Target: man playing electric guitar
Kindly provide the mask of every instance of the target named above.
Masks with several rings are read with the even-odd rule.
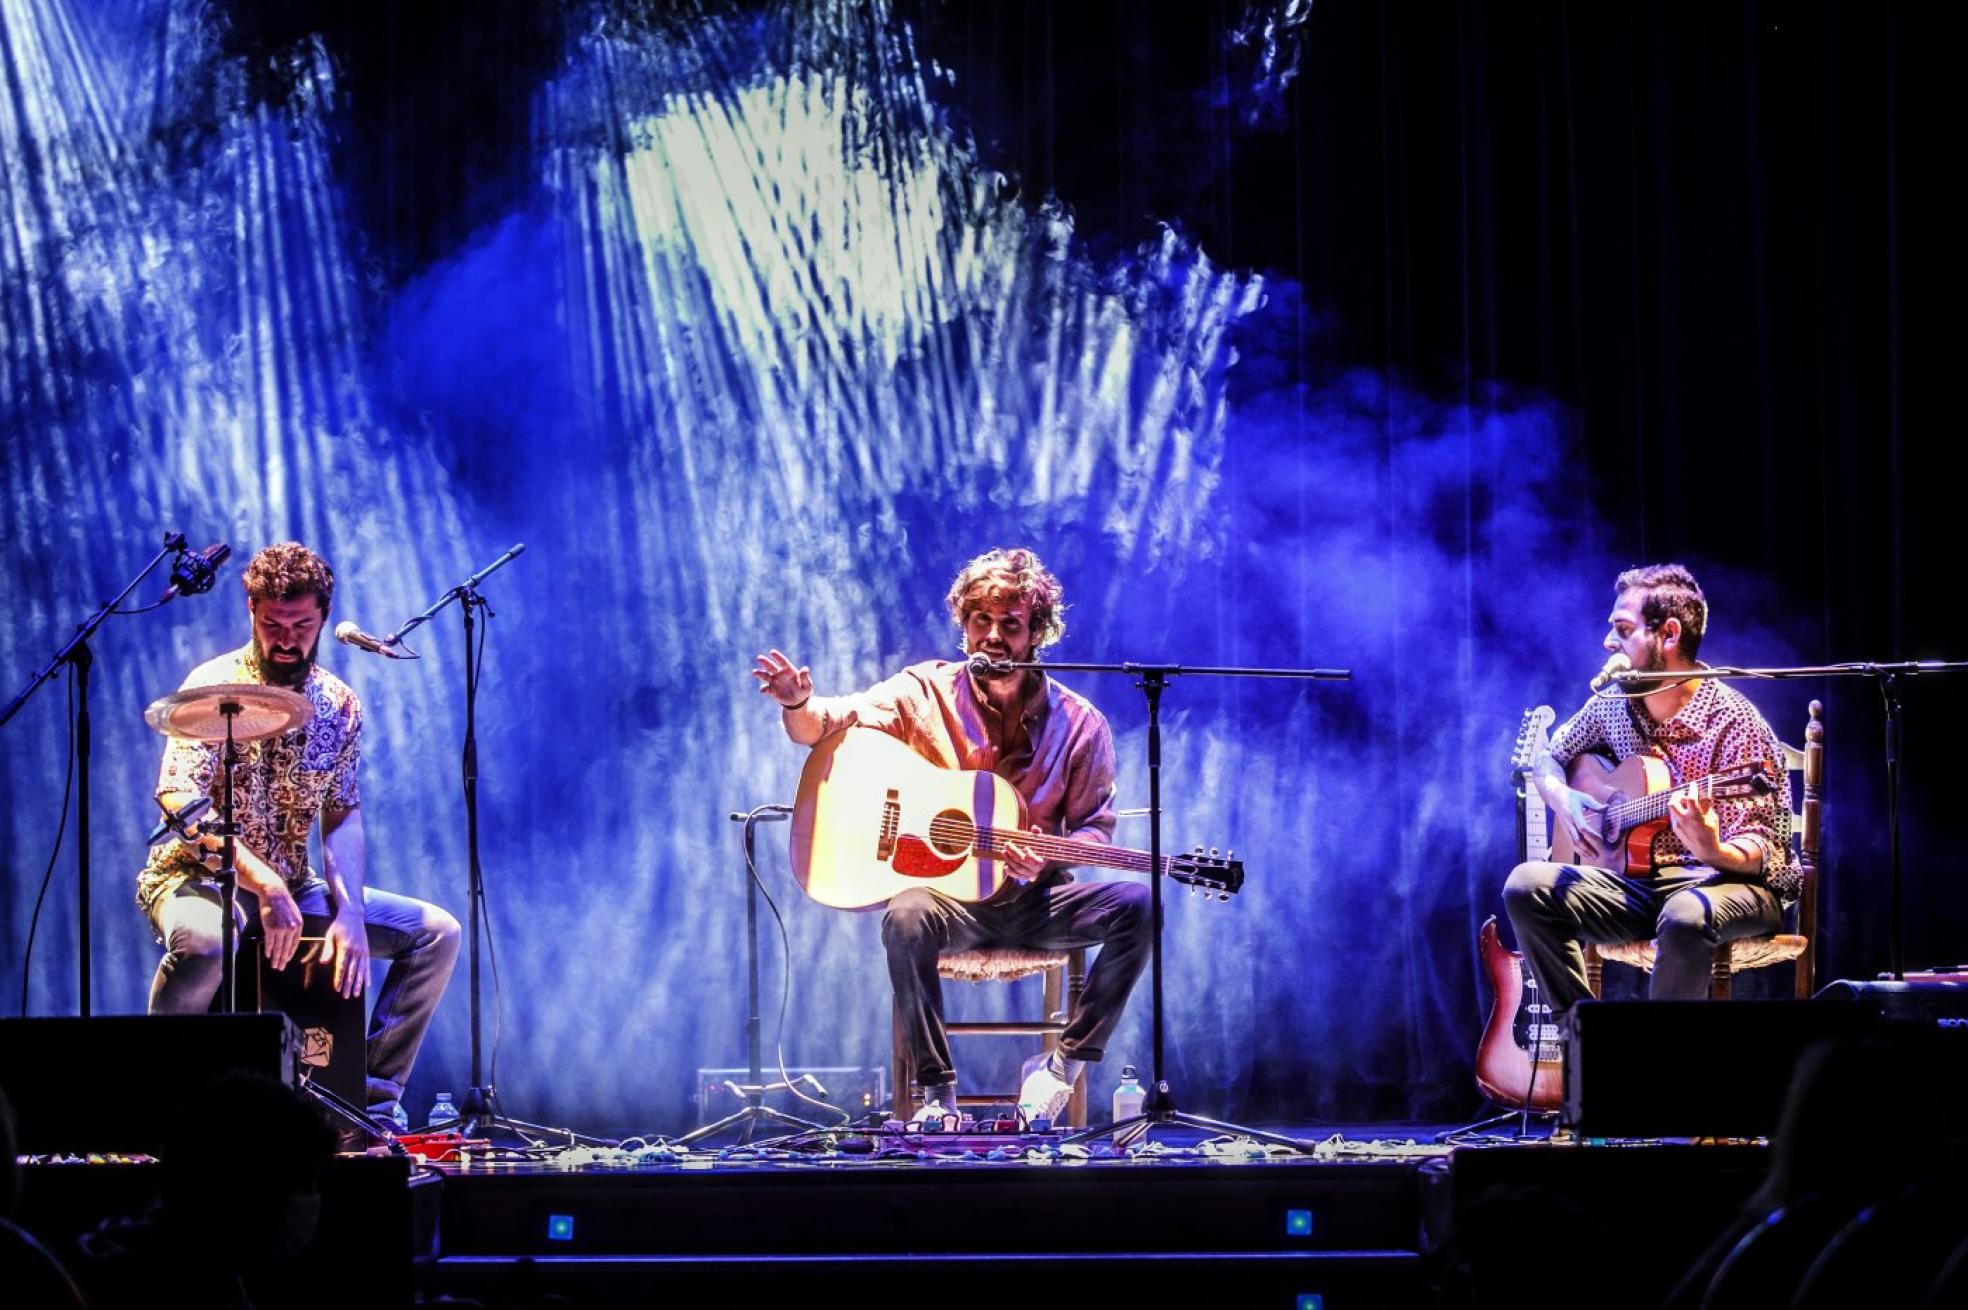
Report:
[[[968,903],[927,888],[908,888],[888,900],[882,931],[891,982],[926,1104],[917,1118],[957,1114],[957,1074],[949,1053],[937,964],[940,952],[985,947],[1060,949],[1101,946],[1083,994],[1050,1060],[1030,1067],[1020,1088],[1020,1110],[1029,1118],[1057,1118],[1086,1062],[1099,1060],[1150,949],[1149,890],[1132,882],[1074,883],[1069,869],[1043,859],[1028,846],[1007,842],[1001,860],[1011,880],[984,900]],[[988,771],[1008,780],[1025,801],[1033,833],[1108,843],[1114,829],[1115,752],[1106,719],[1085,699],[1038,671],[985,672],[966,662],[932,661],[916,664],[856,695],[815,697],[810,672],[774,649],[759,658],[751,675],[782,710],[782,724],[792,741],[810,746],[851,725],[887,732],[943,768]],[[979,555],[958,574],[945,599],[966,655],[1007,662],[1028,662],[1063,634],[1061,585],[1031,550],[1010,548]]]
[[[1649,995],[1664,999],[1699,999],[1707,994],[1713,947],[1722,941],[1780,930],[1783,904],[1795,897],[1799,875],[1790,857],[1788,777],[1776,739],[1761,715],[1743,696],[1721,681],[1698,679],[1638,683],[1635,696],[1594,696],[1560,728],[1534,765],[1533,779],[1553,818],[1553,860],[1521,863],[1505,882],[1504,901],[1519,943],[1556,1017],[1590,994],[1581,942],[1609,943],[1653,937],[1658,948]],[[1632,568],[1619,576],[1604,648],[1640,672],[1693,672],[1709,612],[1695,577],[1678,564]],[[1609,755],[1619,764],[1642,756],[1676,789],[1664,805],[1666,823],[1639,840],[1628,840],[1602,799],[1589,794],[1604,772],[1595,755]],[[1710,787],[1724,776],[1755,779],[1757,786]]]

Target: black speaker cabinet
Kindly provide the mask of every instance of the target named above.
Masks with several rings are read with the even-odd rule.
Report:
[[[1944,975],[1908,975],[1904,981],[1884,980],[1869,981],[1837,980],[1822,987],[1814,999],[1855,1003],[1877,1014],[1884,1022],[1916,1025],[1946,1031],[1968,1032],[1968,975],[1952,974]]]
[[[232,1070],[256,1071],[292,1086],[300,1050],[299,1032],[283,1015],[269,1014],[86,1017],[0,1019],[0,1079],[15,1107],[21,1152],[28,1154],[91,1153],[158,1154],[181,1104],[214,1076]]]
[[[1871,1034],[1879,1022],[1868,1007],[1793,1001],[1654,1001],[1580,1002],[1565,1023],[1563,1120],[1582,1137],[1753,1137],[1769,1135],[1775,1128],[1799,1054],[1818,1041]]]

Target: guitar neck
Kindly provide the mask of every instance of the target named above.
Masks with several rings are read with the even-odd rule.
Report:
[[[1697,799],[1707,799],[1713,796],[1715,777],[1711,775],[1702,778],[1693,783],[1632,799],[1612,809],[1609,813],[1609,826],[1615,826],[1618,832],[1623,833],[1635,827],[1665,818],[1672,797],[1693,787]]]
[[[979,855],[1002,857],[1007,842],[1015,842],[1051,861],[1064,864],[1084,865],[1147,873],[1153,867],[1149,853],[1084,839],[1072,839],[1006,829],[989,828],[977,830],[975,849]],[[1163,855],[1160,872],[1167,874],[1171,867],[1171,856]]]

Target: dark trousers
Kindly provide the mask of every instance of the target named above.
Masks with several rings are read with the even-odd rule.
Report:
[[[1060,1052],[1068,1058],[1098,1062],[1151,951],[1150,892],[1145,885],[1128,882],[1072,882],[1028,886],[999,902],[968,904],[926,889],[910,889],[891,899],[881,929],[899,1020],[913,1057],[920,1086],[941,1086],[955,1080],[945,1027],[937,956],[943,952],[985,948],[1055,950],[1100,947],[1081,998],[1061,1037]]]
[[[1713,948],[1722,941],[1780,931],[1784,920],[1776,896],[1759,882],[1734,879],[1708,868],[1677,869],[1638,879],[1593,866],[1533,862],[1517,865],[1504,886],[1504,902],[1519,944],[1556,1016],[1591,995],[1580,941],[1604,944],[1652,938],[1656,943],[1656,961],[1648,993],[1655,999],[1700,999],[1708,994]]]

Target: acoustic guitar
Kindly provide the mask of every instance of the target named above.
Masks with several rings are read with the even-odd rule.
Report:
[[[1640,878],[1653,873],[1652,846],[1655,837],[1668,826],[1668,805],[1673,798],[1710,799],[1737,798],[1771,794],[1778,789],[1773,764],[1764,760],[1748,761],[1683,784],[1673,784],[1665,761],[1650,755],[1634,756],[1612,767],[1597,755],[1583,754],[1573,760],[1567,770],[1569,785],[1603,804],[1592,816],[1594,834],[1601,849],[1599,855],[1585,860],[1561,824],[1554,831],[1550,860],[1563,864],[1588,863]]]
[[[985,900],[1006,882],[1005,844],[1013,841],[1051,862],[1145,872],[1152,868],[1150,854],[1100,842],[1031,833],[1024,799],[1008,781],[992,772],[940,769],[891,734],[852,726],[830,735],[814,746],[803,769],[792,818],[791,860],[794,876],[807,895],[824,905],[851,910],[874,910],[908,887],[927,887],[966,903]],[[1234,855],[1196,850],[1162,857],[1161,874],[1224,899],[1242,888],[1244,869]]]

